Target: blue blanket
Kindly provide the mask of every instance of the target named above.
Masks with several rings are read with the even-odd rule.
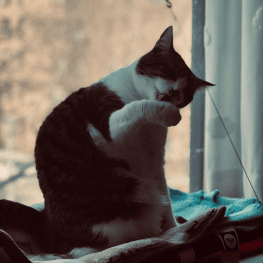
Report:
[[[174,215],[184,217],[187,221],[195,217],[204,211],[210,208],[217,208],[223,205],[227,207],[224,220],[221,221],[220,224],[239,224],[242,222],[246,223],[253,222],[258,219],[263,219],[263,205],[259,203],[258,199],[252,198],[237,198],[219,197],[220,193],[218,189],[211,192],[206,192],[202,190],[194,193],[187,193],[177,190],[170,188],[170,197],[172,201],[172,206]],[[45,204],[41,203],[30,206],[38,210],[42,210]]]
[[[199,214],[207,209],[212,208],[217,208],[223,205],[227,207],[224,219],[220,221],[220,225],[233,225],[242,223],[246,224],[261,221],[263,220],[263,205],[259,203],[258,199],[252,198],[234,198],[220,197],[219,190],[215,190],[211,192],[206,192],[202,190],[194,193],[185,193],[178,190],[170,189],[170,196],[172,200],[172,206],[174,215],[184,217],[187,221],[195,217]]]
[[[219,195],[219,190],[215,190],[211,192],[206,192],[202,190],[194,193],[185,193],[178,190],[170,189],[170,195],[172,202],[173,213],[178,224],[177,226],[167,231],[159,237],[144,239],[131,242],[114,247],[76,259],[69,259],[68,255],[57,256],[49,258],[54,260],[45,262],[52,263],[88,263],[103,262],[108,263],[113,262],[120,263],[129,261],[133,263],[144,262],[161,262],[159,259],[165,256],[173,258],[173,262],[181,262],[182,258],[194,259],[195,255],[191,246],[195,243],[200,241],[203,242],[205,237],[209,231],[222,228],[235,226],[235,229],[241,228],[246,232],[258,228],[263,223],[263,206],[254,198],[242,198],[244,199],[221,197]],[[39,256],[35,254],[34,247],[35,243],[30,236],[26,236],[22,233],[16,233],[12,236],[17,243],[26,243],[31,245],[33,255],[27,255],[32,260],[40,260]],[[44,203],[32,205],[32,207],[40,211],[44,208]],[[49,256],[45,254],[41,256],[42,260]],[[184,217],[179,220],[187,221],[185,223],[178,221],[179,217]],[[2,263],[1,253],[5,253],[0,251],[0,260]]]

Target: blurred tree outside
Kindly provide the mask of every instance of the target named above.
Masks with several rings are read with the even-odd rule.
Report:
[[[165,0],[98,0],[94,1],[76,0],[0,0],[0,197],[20,202],[29,205],[44,201],[39,187],[34,166],[34,147],[38,130],[43,121],[53,108],[75,90],[90,85],[111,72],[129,64],[151,50],[163,31],[171,24],[174,29],[174,46],[190,68],[191,58],[191,29],[192,17],[191,0],[171,0],[175,17],[171,16],[171,10],[167,8]],[[169,129],[166,151],[166,161],[165,168],[167,181],[169,186],[184,191],[189,191],[189,159],[190,151],[189,147],[190,133],[190,106],[181,110],[182,120],[178,126]],[[21,173],[21,169],[26,171]]]

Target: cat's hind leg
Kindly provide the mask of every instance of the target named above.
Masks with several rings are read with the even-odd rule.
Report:
[[[102,250],[96,249],[85,247],[82,248],[75,248],[69,253],[67,254],[69,255],[73,258],[77,258],[87,255],[101,251]]]
[[[96,249],[85,247],[81,248],[75,248],[68,253],[63,255],[52,254],[34,255],[29,255],[28,253],[27,257],[32,261],[46,261],[58,259],[75,259],[94,253],[101,251]]]
[[[53,254],[45,254],[43,255],[27,255],[28,259],[30,259],[32,261],[46,261],[58,259],[66,259],[70,258],[65,255],[60,255],[60,256]]]

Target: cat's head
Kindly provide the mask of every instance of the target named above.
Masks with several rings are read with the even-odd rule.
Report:
[[[158,100],[166,101],[170,102],[179,108],[183,108],[191,102],[196,91],[207,86],[215,86],[215,85],[205,81],[196,77],[188,67],[180,55],[173,49],[173,29],[170,25],[163,33],[152,50],[139,60],[135,70],[138,75],[148,79],[149,85],[143,87],[150,90],[145,91],[147,94],[151,93],[148,97]]]

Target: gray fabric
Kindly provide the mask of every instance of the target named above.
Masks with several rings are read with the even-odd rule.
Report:
[[[170,229],[160,236],[153,238],[139,240],[127,243],[107,249],[97,253],[93,253],[76,259],[65,259],[67,256],[48,261],[44,260],[47,255],[43,256],[42,262],[57,263],[94,263],[98,262],[103,263],[110,263],[117,262],[115,263],[134,262],[148,262],[159,263],[159,257],[163,258],[166,253],[172,249],[174,257],[179,249],[181,251],[189,249],[194,242],[197,242],[203,238],[224,216],[226,207],[222,206],[221,207],[208,209],[199,214],[191,220]],[[38,262],[41,258],[33,256],[28,257],[34,262]],[[191,255],[186,251],[188,255],[183,254],[189,259],[192,258],[192,253]],[[173,261],[177,263],[181,261]],[[142,261],[143,258],[146,261]]]
[[[263,133],[262,125],[263,121],[263,91],[262,87],[263,79],[263,69],[262,65],[263,57],[263,11],[262,0],[246,1],[232,0],[234,1],[206,0],[205,38],[205,48],[206,80],[217,85],[209,89],[216,105],[251,181],[261,201],[263,197],[263,153],[263,147],[262,143]],[[230,197],[255,197],[252,189],[226,133],[207,91],[205,95],[205,132],[204,163],[205,191],[212,191],[218,188],[222,195]]]
[[[241,103],[240,107],[241,125],[241,131],[242,139],[241,144],[242,148],[242,161],[254,188],[262,203],[263,200],[263,131],[262,127],[263,123],[263,2],[259,0],[248,1],[242,0],[242,56],[241,87]],[[253,191],[249,184],[245,174],[243,174],[244,191],[245,197],[250,197],[254,195]]]

